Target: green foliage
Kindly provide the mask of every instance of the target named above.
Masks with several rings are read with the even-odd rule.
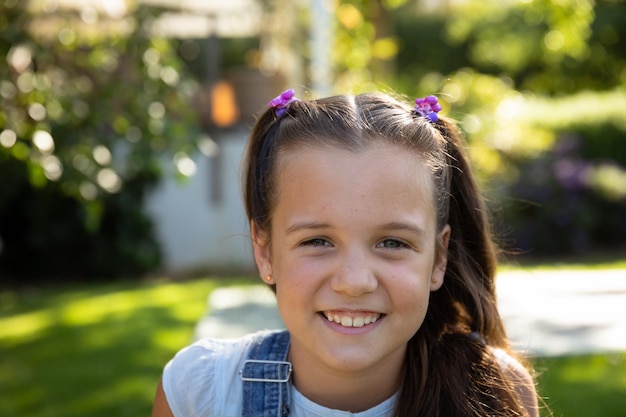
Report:
[[[156,10],[141,7],[124,17],[99,16],[95,10],[42,12],[27,2],[2,2],[0,6],[0,92],[2,99],[0,122],[0,272],[3,276],[109,276],[135,274],[152,269],[159,263],[160,253],[150,223],[141,208],[146,191],[160,180],[163,157],[172,152],[192,153],[194,149],[195,123],[189,101],[193,85],[184,80],[183,67],[171,42],[150,36],[147,25],[156,17]]]
[[[378,0],[374,1],[358,0],[344,0],[339,3],[335,14],[336,20],[335,24],[336,30],[332,57],[337,75],[334,88],[340,91],[362,92],[387,86],[392,74],[393,63],[398,53],[399,47],[399,40],[393,33],[390,23],[390,13],[404,5],[408,0]]]
[[[577,60],[583,59],[589,52],[587,41],[591,31],[590,27],[594,17],[593,2],[589,0],[563,0],[558,3],[547,1],[500,2],[492,1],[468,1],[457,6],[447,23],[449,38],[455,42],[467,42],[471,45],[469,49],[472,62],[480,66],[504,71],[515,76],[533,67],[559,67],[566,58]]]

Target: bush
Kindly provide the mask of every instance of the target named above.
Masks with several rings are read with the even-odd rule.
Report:
[[[512,227],[511,237],[516,247],[524,251],[546,255],[575,254],[590,250],[611,249],[625,245],[626,227],[626,167],[607,154],[621,139],[620,135],[604,136],[603,143],[598,144],[593,138],[571,135],[563,135],[553,149],[538,158],[518,162],[519,178],[510,187],[508,192],[511,203],[504,206],[504,222]],[[604,178],[612,172],[620,178]],[[619,157],[618,153],[611,156]]]
[[[138,275],[158,266],[161,256],[151,223],[142,210],[145,193],[160,180],[164,156],[176,153],[178,158],[194,152],[197,133],[195,115],[190,103],[194,87],[171,41],[154,37],[148,27],[158,14],[157,10],[141,6],[121,16],[107,14],[88,7],[81,12],[64,9],[37,10],[48,6],[26,2],[0,2],[0,94],[3,102],[0,115],[0,276],[23,283],[55,277],[91,279],[105,277]]]
[[[143,195],[149,185],[155,182],[156,178],[136,177],[126,183],[124,191],[120,193],[105,195],[96,202],[82,203],[64,194],[57,183],[49,183],[41,188],[35,188],[28,182],[25,172],[16,169],[10,179],[12,194],[0,214],[0,234],[3,238],[4,251],[0,255],[0,276],[7,280],[23,284],[52,279],[78,279],[87,280],[138,276],[157,267],[161,260],[160,247],[154,237],[152,224],[142,211]],[[24,166],[16,164],[23,171]]]

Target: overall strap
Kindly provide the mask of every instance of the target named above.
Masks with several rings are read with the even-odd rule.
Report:
[[[240,372],[240,376],[243,383],[242,417],[287,417],[289,413],[290,399],[290,378],[292,370],[292,364],[286,361],[289,349],[290,341],[289,333],[285,330],[268,333],[261,333],[254,342]]]

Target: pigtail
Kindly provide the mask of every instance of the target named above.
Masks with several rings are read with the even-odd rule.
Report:
[[[244,175],[244,189],[246,194],[245,198],[246,208],[248,219],[253,220],[261,229],[265,229],[265,225],[267,221],[268,205],[268,184],[272,155],[271,149],[276,128],[276,124],[272,116],[270,111],[266,111],[258,120],[251,134],[250,140],[247,147],[245,164],[247,171]]]
[[[487,208],[472,171],[461,134],[452,122],[442,118],[436,125],[445,140],[450,179],[450,196],[448,218],[452,231],[448,249],[449,256],[445,282],[461,286],[460,291],[452,291],[457,294],[466,295],[459,301],[464,305],[471,320],[470,330],[484,336],[490,345],[506,348],[506,334],[497,309],[495,294],[495,278],[497,270],[497,249],[492,236]]]
[[[452,230],[447,251],[448,262],[443,287],[431,294],[429,309],[422,327],[409,342],[404,380],[395,416],[443,417],[452,415],[475,416],[527,416],[526,412],[511,383],[489,346],[508,349],[504,326],[497,310],[494,281],[497,267],[496,246],[492,239],[486,206],[472,172],[461,135],[456,125],[442,117],[434,125],[442,137],[447,163],[446,184],[449,184],[446,219]]]
[[[273,193],[272,174],[278,146],[277,139],[279,127],[283,120],[291,117],[292,109],[285,109],[281,116],[277,116],[274,108],[270,108],[261,114],[252,131],[248,143],[245,155],[244,164],[246,170],[243,174],[243,185],[245,206],[248,219],[253,221],[263,230],[267,230],[269,225],[270,206]]]

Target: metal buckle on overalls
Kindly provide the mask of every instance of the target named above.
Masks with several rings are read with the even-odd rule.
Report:
[[[292,372],[292,363],[285,361],[256,360],[246,360],[243,364],[242,368],[239,373],[242,381],[263,382],[269,382],[284,383],[288,381]],[[247,364],[276,364],[284,366],[287,366],[287,375],[285,378],[281,379],[261,378],[247,377],[244,376],[244,371]]]

